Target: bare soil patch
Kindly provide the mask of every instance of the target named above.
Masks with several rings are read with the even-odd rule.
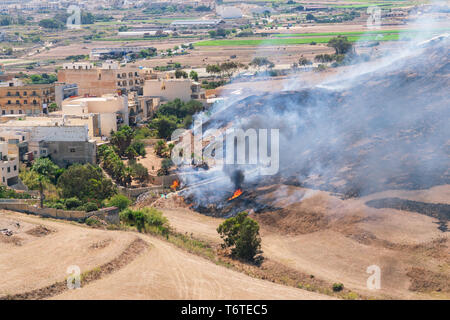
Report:
[[[12,244],[16,246],[21,246],[22,244],[23,239],[22,239],[19,237],[14,235],[10,236],[4,235],[5,234],[0,234],[0,242],[7,244]]]
[[[54,231],[44,226],[40,225],[30,230],[26,231],[26,234],[31,235],[37,237],[44,237],[48,235]]]
[[[115,259],[93,270],[87,272],[82,275],[81,285],[86,285],[118,270],[126,265],[136,258],[141,253],[148,247],[147,243],[138,237]],[[39,300],[48,298],[60,294],[68,289],[66,281],[60,281],[49,286],[31,291],[14,295],[4,297],[0,297],[0,300]]]
[[[406,275],[411,278],[412,284],[411,282],[410,290],[414,291],[423,292],[439,292],[450,293],[450,277],[444,274],[435,272],[421,268],[413,267]]]
[[[106,239],[94,243],[89,246],[90,249],[102,249],[110,245],[112,241],[112,239]]]

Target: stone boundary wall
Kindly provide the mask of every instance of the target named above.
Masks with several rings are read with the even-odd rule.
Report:
[[[24,201],[18,201],[14,202],[10,201],[4,201],[0,201],[0,209],[14,211],[29,214],[37,215],[43,217],[67,220],[72,221],[83,221],[87,218],[93,216],[99,217],[112,224],[119,224],[119,208],[107,208],[99,210],[94,212],[74,211],[70,211],[51,208],[40,208],[36,206],[31,205]]]

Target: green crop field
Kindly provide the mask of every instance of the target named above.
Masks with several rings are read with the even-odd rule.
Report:
[[[236,40],[232,39],[228,40],[211,40],[198,42],[194,45],[198,46],[268,46],[285,45],[308,44],[312,42],[319,43],[328,43],[332,37],[306,37],[306,38],[264,39],[258,39]],[[399,34],[388,34],[384,35],[355,36],[347,37],[350,42],[365,41],[394,41],[399,40]]]

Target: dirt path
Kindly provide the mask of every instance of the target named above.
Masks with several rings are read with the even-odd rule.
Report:
[[[148,236],[140,236],[153,246],[146,254],[142,255],[125,268],[105,278],[80,289],[66,292],[54,299],[328,299],[329,297],[306,291],[275,284],[271,282],[255,279],[238,272],[216,265],[204,259],[187,253],[164,241]]]

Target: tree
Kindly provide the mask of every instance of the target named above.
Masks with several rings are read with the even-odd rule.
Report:
[[[251,65],[257,67],[258,69],[258,71],[261,67],[272,68],[275,66],[268,58],[264,57],[255,57],[250,64]]]
[[[163,139],[170,139],[172,134],[177,128],[177,118],[173,116],[161,116],[157,118],[152,120],[149,125],[151,129],[152,128],[156,129],[158,132],[158,136]]]
[[[315,17],[313,14],[309,13],[306,15],[306,20],[312,21],[317,19]]]
[[[352,43],[348,41],[347,37],[343,36],[338,36],[331,39],[330,39],[327,46],[335,49],[336,54],[345,54],[349,52],[353,49],[353,47]]]
[[[176,78],[178,79],[182,78],[186,79],[188,78],[188,74],[185,71],[181,70],[176,70],[175,75]]]
[[[318,54],[320,55],[316,55],[314,59],[315,61],[324,63],[331,62],[335,59],[334,58],[333,55],[325,54]]]
[[[221,69],[219,65],[207,65],[206,70],[207,73],[214,75],[216,75],[216,76],[221,74]]]
[[[135,141],[131,144],[130,148],[131,146],[135,151],[138,157],[139,156],[145,157],[146,155],[145,144],[141,141]]]
[[[130,206],[132,202],[129,198],[124,195],[120,194],[118,194],[114,196],[107,201],[107,205],[119,208],[120,211],[122,211],[129,207]]]
[[[63,29],[65,25],[65,24],[60,21],[53,19],[44,19],[39,22],[39,26],[48,29]]]
[[[230,248],[232,256],[249,261],[255,261],[255,256],[262,253],[261,250],[261,239],[259,235],[259,226],[256,221],[248,217],[248,213],[242,212],[236,216],[228,219],[218,227],[217,231],[224,241],[223,248]]]
[[[124,154],[129,160],[134,160],[138,155],[135,149],[131,146],[129,146],[126,150]]]
[[[119,155],[122,156],[124,155],[127,149],[130,145],[134,137],[134,131],[127,125],[126,125],[122,127],[117,132],[113,132],[111,136],[111,144],[117,147]]]
[[[218,28],[216,33],[217,37],[223,37],[223,38],[227,36],[227,30],[226,30],[222,28]]]
[[[199,79],[198,73],[196,71],[192,70],[189,75],[189,77],[193,80],[197,82]]]
[[[147,180],[149,176],[148,171],[148,169],[141,164],[139,163],[135,163],[130,166],[132,173],[133,178],[137,180],[142,183],[143,182]]]
[[[61,189],[61,196],[65,198],[77,197],[79,199],[83,201],[92,200],[100,201],[107,199],[116,194],[116,189],[112,181],[104,176],[101,169],[99,167],[88,164],[84,165],[76,164],[69,167],[59,178],[57,184]]]
[[[229,78],[231,78],[233,75],[238,69],[238,64],[234,62],[224,62],[226,63],[222,63],[220,67],[221,71]]]
[[[308,65],[312,65],[312,62],[306,58],[302,56],[299,60],[299,65],[304,66]]]
[[[215,38],[217,36],[217,32],[215,30],[212,30],[208,31],[208,32],[211,38]]]
[[[51,182],[55,184],[56,184],[57,180],[59,177],[64,171],[64,170],[60,168],[48,158],[37,158],[39,159],[35,160],[31,168],[31,170],[46,178]]]

